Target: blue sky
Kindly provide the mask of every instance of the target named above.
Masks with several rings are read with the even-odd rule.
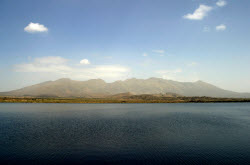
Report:
[[[243,92],[250,92],[250,46],[250,24],[249,20],[250,14],[250,0],[244,0],[239,1],[233,0],[35,0],[0,0],[0,7],[0,91],[6,91],[45,81],[66,77],[76,80],[86,80],[94,78],[101,78],[108,82],[135,77],[140,78],[158,77],[172,80],[190,82],[201,80],[226,89]]]

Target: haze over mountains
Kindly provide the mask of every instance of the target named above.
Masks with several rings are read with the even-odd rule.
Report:
[[[90,98],[101,97],[105,97],[122,93],[139,94],[158,94],[173,93],[184,96],[197,96],[220,97],[235,97],[250,98],[250,93],[239,93],[222,89],[215,86],[202,81],[192,82],[180,82],[158,78],[141,79],[137,79],[133,78],[122,81],[116,81],[112,83],[107,83],[101,79],[94,79],[86,81],[77,81],[65,78],[54,81],[49,81],[42,83],[26,87],[21,89],[15,90],[8,92],[1,92],[0,96],[19,96],[50,97],[83,97]]]

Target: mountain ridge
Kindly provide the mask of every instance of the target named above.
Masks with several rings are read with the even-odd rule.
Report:
[[[53,81],[48,81],[41,83],[29,86],[19,89],[7,92],[0,92],[0,96],[32,96],[37,97],[41,96],[46,97],[81,97],[90,98],[105,97],[110,95],[114,95],[122,93],[132,93],[136,95],[145,94],[158,94],[173,93],[179,95],[191,97],[194,96],[221,97],[249,98],[250,98],[250,93],[240,93],[222,89],[211,84],[204,82],[200,80],[195,82],[181,82],[159,78],[152,77],[147,79],[139,79],[133,78],[124,80],[120,80],[110,83],[108,83],[101,79],[92,79],[85,81],[72,80],[68,78],[63,78]]]

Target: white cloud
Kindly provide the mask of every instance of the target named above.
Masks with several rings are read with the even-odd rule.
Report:
[[[190,14],[188,14],[183,16],[183,18],[193,20],[202,20],[206,15],[207,17],[208,12],[212,10],[213,8],[210,6],[204,5],[200,5],[199,8],[194,11],[193,14],[188,13]]]
[[[152,50],[152,52],[162,54],[166,52],[163,50]]]
[[[220,0],[216,2],[216,5],[220,7],[222,7],[228,4],[227,3],[225,0]]]
[[[89,65],[90,63],[88,59],[82,59],[80,62],[80,64],[85,65]]]
[[[34,59],[34,63],[41,65],[52,64],[63,64],[67,62],[67,60],[59,56],[49,56],[45,57],[37,58]]]
[[[108,80],[124,79],[128,75],[129,69],[129,68],[123,66],[117,65],[100,65],[84,67],[80,66],[70,66],[67,62],[68,60],[61,57],[57,57],[49,56],[51,57],[47,57],[37,58],[33,61],[30,63],[19,64],[15,66],[15,71],[18,72],[39,73],[46,73],[55,75],[61,77],[69,77],[69,78],[81,80],[92,79],[100,78],[106,80],[110,81]]]
[[[29,33],[35,33],[44,32],[48,32],[48,28],[41,24],[37,23],[32,23],[32,21],[29,25],[24,28],[24,32],[25,31]]]
[[[222,24],[217,26],[216,27],[217,32],[218,31],[222,31],[226,30],[226,25]]]
[[[143,53],[143,55],[141,56],[147,57],[149,55],[147,53]]]
[[[187,66],[192,67],[197,65],[197,62],[192,62],[188,64],[187,65]]]
[[[180,67],[179,69],[169,70],[162,70],[156,71],[156,75],[157,73],[161,78],[171,80],[185,82],[193,82],[199,80],[198,74],[195,72],[190,72],[186,70],[184,72]]]

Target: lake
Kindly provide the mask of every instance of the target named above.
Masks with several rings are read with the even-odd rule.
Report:
[[[8,104],[2,103],[0,106],[0,164],[109,164],[199,164],[250,164],[250,103],[215,103],[207,104],[203,103],[163,104]]]

